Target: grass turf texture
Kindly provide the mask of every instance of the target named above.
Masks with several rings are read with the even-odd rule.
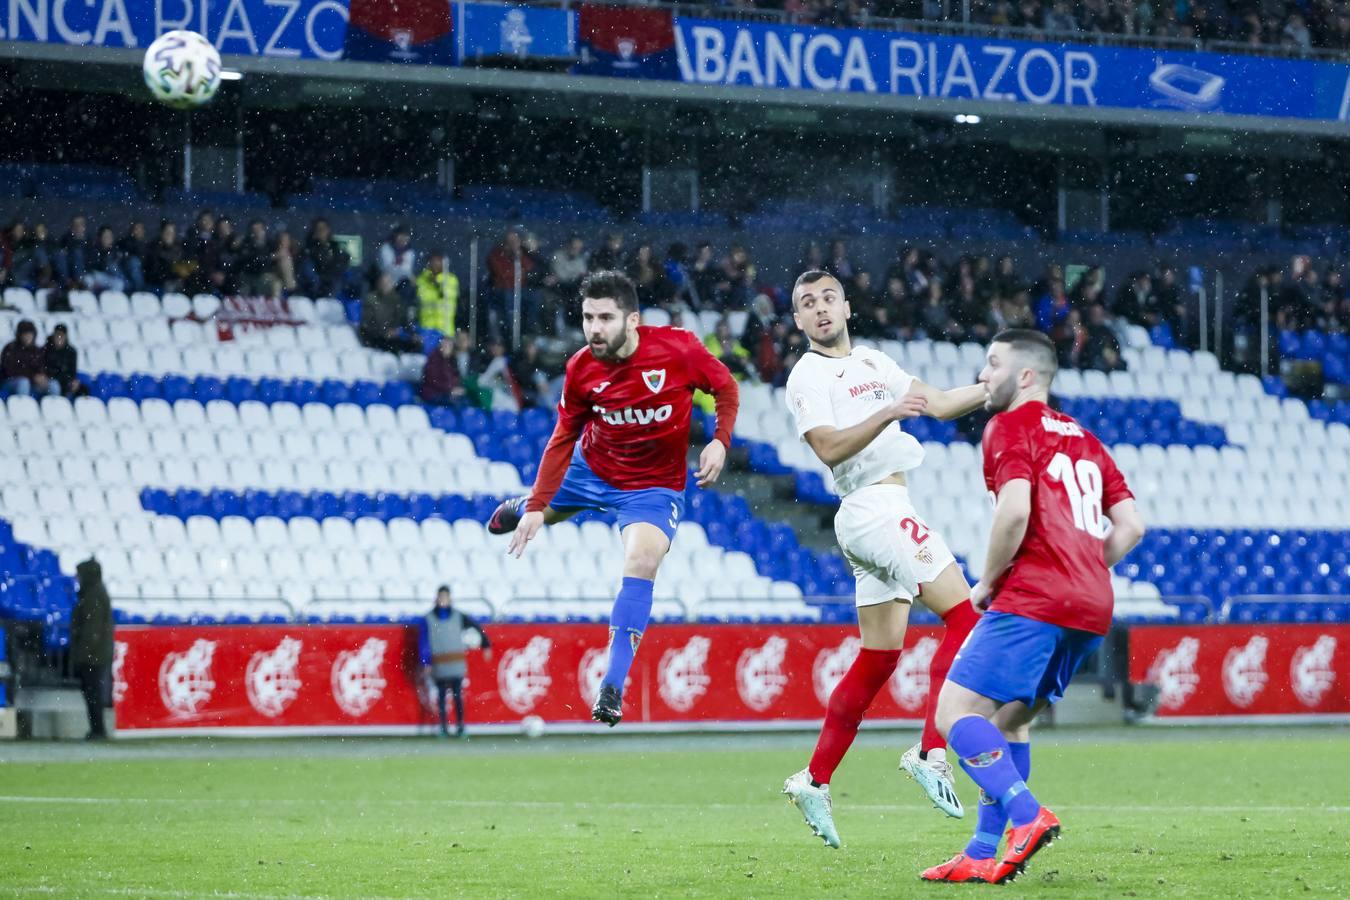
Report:
[[[977,890],[1008,890],[1060,896],[1345,896],[1350,864],[1350,730],[1247,731],[1065,730],[1041,734],[1034,759],[1032,787],[1065,821],[1064,839],[1038,856],[1015,886],[999,888],[923,885],[916,875],[963,847],[973,824],[976,790],[962,775],[958,788],[969,812],[964,822],[944,818],[895,767],[908,735],[865,734],[832,783],[843,850],[827,851],[778,792],[785,777],[803,766],[811,744],[808,736],[548,738],[542,741],[479,738],[466,744],[412,740],[155,742],[98,746],[20,745],[0,750],[0,895],[185,897],[218,894],[241,896],[891,896]]]

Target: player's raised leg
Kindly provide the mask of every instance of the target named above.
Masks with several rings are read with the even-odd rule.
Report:
[[[943,637],[932,658],[929,668],[929,694],[920,742],[905,752],[900,759],[900,768],[918,783],[938,809],[955,818],[963,818],[964,810],[955,791],[952,765],[946,760],[946,743],[935,722],[937,701],[949,670],[957,652],[979,619],[979,615],[970,602],[970,587],[958,565],[951,561],[933,580],[920,583],[920,602],[942,618],[944,625]]]
[[[670,548],[671,540],[662,529],[648,522],[638,521],[624,526],[622,532],[625,555],[623,581],[611,613],[608,662],[599,693],[592,710],[592,719],[613,726],[621,720],[623,687],[651,613],[654,581],[661,562]]]
[[[858,614],[862,645],[859,654],[831,694],[820,736],[808,767],[787,780],[783,791],[802,813],[813,832],[833,848],[841,845],[832,818],[832,806],[828,786],[834,772],[854,741],[865,712],[892,675],[898,662],[908,620],[910,606],[908,601],[887,600],[859,607]]]

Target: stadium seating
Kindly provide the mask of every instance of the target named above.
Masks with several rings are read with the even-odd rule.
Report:
[[[487,538],[481,526],[498,499],[528,484],[554,421],[550,411],[423,410],[412,397],[423,357],[378,353],[357,345],[342,301],[291,297],[284,324],[261,328],[220,315],[216,297],[72,292],[72,313],[43,314],[41,296],[12,290],[0,330],[26,315],[44,332],[59,321],[68,326],[95,391],[81,400],[11,398],[1,409],[0,450],[24,461],[0,472],[0,517],[14,525],[0,530],[9,608],[46,620],[57,638],[69,608],[74,564],[92,551],[102,558],[121,616],[136,621],[400,618],[422,608],[433,586],[447,579],[481,611],[519,618],[603,617],[618,567],[611,521],[591,514],[552,531],[518,568],[502,568],[501,540]],[[1214,357],[1148,346],[1137,332],[1125,354],[1131,371],[1110,374],[1064,371],[1056,384],[1063,406],[1109,442],[1154,526],[1143,546],[1118,569],[1119,616],[1135,622],[1251,615],[1229,599],[1263,594],[1350,594],[1345,522],[1350,520],[1350,433],[1336,408],[1272,396],[1257,379],[1220,371]],[[790,527],[759,520],[741,498],[691,489],[686,524],[658,584],[658,616],[758,620],[848,617],[852,610],[808,607],[801,598],[847,594],[851,580],[842,558],[802,548]],[[921,419],[905,425],[926,444],[927,462],[911,479],[916,504],[978,573],[989,511],[976,448],[954,424]],[[745,384],[737,436],[758,472],[793,475],[800,500],[834,503],[828,470],[797,440],[780,390]],[[982,347],[914,341],[879,345],[909,370],[936,386],[969,383],[982,363]],[[1344,607],[1328,600],[1309,606],[1257,606],[1262,615],[1337,617]],[[554,574],[586,572],[593,588]]]

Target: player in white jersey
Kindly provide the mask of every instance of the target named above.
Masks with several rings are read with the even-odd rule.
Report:
[[[830,469],[842,501],[834,522],[838,542],[855,575],[861,651],[830,697],[820,737],[808,767],[787,780],[783,790],[803,814],[813,831],[832,847],[839,847],[828,786],[834,771],[852,743],[865,711],[893,674],[900,656],[912,601],[916,599],[943,618],[946,631],[929,667],[930,688],[922,740],[902,756],[900,767],[916,780],[938,808],[957,819],[965,815],[954,789],[944,741],[935,724],[936,701],[955,654],[980,617],[970,602],[970,587],[945,542],[914,509],[908,496],[906,473],[920,466],[925,452],[916,438],[903,432],[898,421],[921,415],[950,420],[982,407],[988,395],[983,384],[943,391],[915,379],[881,351],[851,345],[846,322],[851,313],[840,281],[823,271],[808,271],[799,277],[793,291],[794,320],[810,341],[810,349],[793,368],[786,386],[787,400],[801,437]]]

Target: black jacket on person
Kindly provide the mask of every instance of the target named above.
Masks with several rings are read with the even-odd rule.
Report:
[[[71,617],[71,662],[73,666],[104,669],[111,667],[113,659],[113,618],[110,598],[102,580],[101,565],[93,558],[78,564],[76,570],[79,587],[78,598]]]
[[[64,391],[70,383],[77,378],[78,366],[78,352],[68,343],[63,347],[55,347],[49,339],[44,349],[44,370],[46,375]]]

